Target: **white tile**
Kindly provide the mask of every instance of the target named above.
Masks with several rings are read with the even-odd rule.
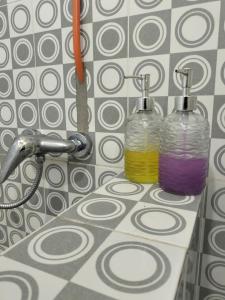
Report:
[[[143,13],[159,11],[163,10],[170,9],[172,4],[172,0],[161,1],[159,0],[150,1],[142,0],[129,0],[129,11],[130,15],[135,15]]]
[[[1,283],[1,296],[5,299],[13,299],[21,294],[21,299],[25,299],[26,297],[40,299],[44,299],[53,300],[56,296],[63,288],[66,284],[68,282],[64,280],[25,265],[4,257],[0,257],[1,273],[1,277],[3,281]],[[28,290],[23,291],[24,283]],[[27,296],[26,291],[29,291]],[[5,275],[5,281],[3,279]],[[17,279],[15,282],[15,277]]]
[[[33,33],[34,29],[33,22],[35,18],[32,7],[32,1],[28,0],[22,0],[24,1],[18,3],[16,2],[9,5],[8,6],[9,23],[10,37],[18,37],[22,35],[34,34]]]
[[[85,287],[88,281],[88,288],[117,299],[124,300],[130,299],[131,300],[147,300],[152,299],[157,300],[162,299],[173,300],[176,292],[182,270],[183,264],[185,257],[185,250],[156,242],[150,242],[146,240],[119,233],[112,233],[102,244],[86,263],[70,281]],[[153,280],[151,279],[154,275],[157,277]],[[159,272],[157,275],[157,268]]]
[[[111,1],[105,0],[106,1],[98,0],[96,1],[92,1],[92,5],[93,19],[94,22],[99,21],[104,21],[109,19],[113,19],[127,16],[128,9],[128,5],[130,1],[119,0],[115,1]]]
[[[117,231],[126,233],[141,237],[146,239],[160,241],[158,242],[168,243],[177,246],[188,248],[190,243],[195,224],[197,213],[174,208],[170,209],[159,205],[148,204],[143,202],[138,202],[135,206],[118,226],[116,229]]]
[[[34,29],[36,33],[38,32],[42,32],[51,30],[61,28],[61,11],[60,4],[61,0],[48,1],[36,0],[32,1],[33,5],[33,10],[36,17],[34,19]]]
[[[131,200],[137,201],[141,200],[146,193],[150,189],[151,185],[146,184],[146,185],[137,184],[124,179],[115,178],[108,183],[96,190],[97,193],[114,197],[123,198]]]
[[[225,49],[219,49],[217,52],[217,63],[216,72],[215,89],[215,95],[224,95],[225,85]]]
[[[207,255],[203,254],[202,262],[201,267],[201,280],[200,284],[204,287],[212,290],[224,293],[225,285],[225,280],[224,282],[225,276],[225,260],[221,258],[213,257],[215,256]]]
[[[217,49],[218,45],[219,17],[220,13],[220,1],[215,1],[210,3],[198,4],[198,6],[194,5],[177,8],[172,10],[171,25],[171,53],[184,52],[189,52],[195,50],[202,50]]]
[[[96,158],[96,164],[104,166],[119,167],[123,167],[124,164],[123,159],[124,134],[116,133],[101,133],[97,132],[95,135]]]
[[[209,180],[207,196],[206,207],[206,218],[209,219],[224,222],[225,214],[225,184],[224,180],[217,180],[213,178],[210,178]]]
[[[225,172],[225,150],[224,139],[211,139],[210,159],[209,168],[209,176],[212,178],[216,178],[220,180],[224,180]]]
[[[127,59],[112,59],[114,60],[96,61],[94,63],[94,79],[95,77],[94,83],[95,97],[127,97],[127,84],[123,78],[124,74],[127,74],[127,67],[128,69]]]

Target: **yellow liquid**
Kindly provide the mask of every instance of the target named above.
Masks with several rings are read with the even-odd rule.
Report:
[[[139,183],[157,183],[158,181],[158,168],[159,156],[159,152],[155,151],[135,151],[125,150],[125,174],[128,179],[134,182]]]

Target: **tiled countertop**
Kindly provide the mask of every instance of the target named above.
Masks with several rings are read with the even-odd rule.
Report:
[[[25,299],[97,300],[118,299],[125,300],[129,299],[148,300],[174,300],[175,298],[185,259],[191,240],[194,229],[201,197],[184,197],[171,195],[164,192],[156,185],[139,185],[128,181],[121,176],[112,180],[91,194],[81,200],[72,207],[18,244],[4,253],[0,258],[0,281],[1,293],[4,299]]]

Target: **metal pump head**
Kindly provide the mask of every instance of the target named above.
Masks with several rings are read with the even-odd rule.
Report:
[[[175,109],[178,111],[192,111],[196,109],[196,107],[197,97],[193,96],[190,95],[190,90],[192,86],[192,69],[190,68],[185,68],[181,69],[176,69],[175,72],[180,74],[181,76],[182,91],[183,95],[175,98]]]
[[[124,79],[136,79],[141,80],[141,84],[142,96],[138,99],[137,104],[137,109],[138,111],[142,111],[146,110],[151,111],[154,109],[154,98],[150,97],[150,74],[143,74],[145,75],[133,76],[124,76]]]

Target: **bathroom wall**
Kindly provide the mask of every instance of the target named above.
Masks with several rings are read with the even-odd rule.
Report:
[[[22,208],[11,211],[0,211],[0,243],[2,248],[9,246],[63,210],[74,201],[118,173],[123,165],[122,150],[124,138],[123,134],[125,118],[134,110],[134,98],[140,94],[140,83],[135,81],[124,82],[123,74],[151,73],[151,93],[156,97],[156,109],[162,116],[173,110],[173,97],[180,94],[180,79],[173,72],[175,67],[189,66],[194,69],[193,86],[193,93],[199,95],[198,112],[208,118],[211,128],[211,138],[209,184],[202,215],[199,221],[201,233],[199,263],[196,271],[199,275],[198,286],[199,299],[225,299],[225,245],[224,241],[225,223],[225,100],[225,1],[221,0],[99,0],[82,0],[82,47],[87,73],[89,113],[89,128],[95,147],[93,157],[85,162],[67,162],[67,156],[48,156],[41,185],[35,197]],[[71,22],[71,4],[69,0],[7,0],[0,0],[0,149],[3,156],[14,138],[26,128],[35,128],[46,134],[66,137],[76,130],[76,100],[75,77],[72,49]],[[27,160],[0,189],[2,201],[15,201],[31,184],[34,177],[35,163]]]

